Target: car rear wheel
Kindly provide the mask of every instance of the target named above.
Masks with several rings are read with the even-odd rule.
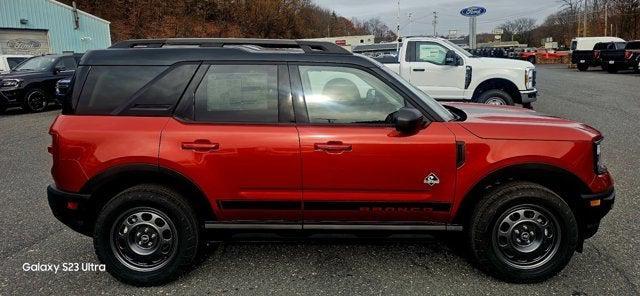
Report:
[[[163,284],[175,278],[194,262],[198,249],[200,235],[196,216],[191,206],[185,201],[181,195],[171,189],[156,185],[140,185],[128,189],[120,193],[107,203],[98,216],[94,232],[94,246],[99,260],[106,265],[107,271],[118,279],[126,283],[141,286],[150,286]]]
[[[526,182],[514,182],[497,188],[484,196],[477,206],[467,229],[472,253],[479,267],[496,277],[510,282],[527,283],[540,282],[560,272],[568,263],[576,249],[578,241],[578,224],[568,204],[552,191],[540,185]]]
[[[577,67],[579,71],[583,72],[588,70],[589,66],[586,64],[577,64]]]
[[[477,102],[479,103],[491,105],[514,105],[514,102],[511,96],[506,92],[502,90],[496,89],[488,90],[482,93],[478,98]]]
[[[23,107],[26,111],[31,112],[40,112],[44,111],[48,104],[49,98],[43,90],[36,88],[30,90],[26,93],[24,98]]]
[[[615,74],[619,71],[618,67],[614,66],[608,66],[606,70],[608,73]]]

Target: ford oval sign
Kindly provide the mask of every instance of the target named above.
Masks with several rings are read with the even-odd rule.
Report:
[[[482,15],[486,13],[486,8],[482,7],[474,6],[466,8],[465,8],[460,11],[460,14],[464,16],[470,17],[474,17]]]

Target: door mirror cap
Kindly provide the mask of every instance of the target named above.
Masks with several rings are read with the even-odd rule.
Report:
[[[395,127],[397,131],[403,134],[410,134],[414,133],[424,126],[424,117],[422,113],[418,110],[413,108],[404,107],[396,112],[395,117]]]
[[[461,61],[460,57],[452,50],[450,50],[446,53],[445,60],[445,65],[455,66],[459,66],[462,64]]]
[[[65,70],[63,67],[59,67],[57,66],[53,68],[53,73],[54,75],[59,73]]]

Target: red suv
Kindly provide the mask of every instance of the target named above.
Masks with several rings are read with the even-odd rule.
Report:
[[[48,187],[48,200],[55,216],[74,230],[92,237],[98,258],[117,279],[136,285],[158,285],[173,279],[194,261],[206,235],[242,231],[341,231],[378,233],[430,231],[464,231],[477,266],[497,277],[511,282],[538,282],[556,274],[597,230],[601,219],[611,209],[614,199],[613,181],[601,161],[601,133],[586,125],[517,108],[469,104],[440,104],[374,60],[349,53],[335,44],[307,41],[228,39],[129,40],[104,50],[90,51],[81,59],[62,113],[51,126],[54,184]]]

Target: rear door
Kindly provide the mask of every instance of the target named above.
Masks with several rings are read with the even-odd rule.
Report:
[[[407,58],[409,62],[409,78],[410,82],[431,96],[438,99],[464,99],[465,87],[465,76],[466,70],[465,66],[446,65],[444,60],[449,49],[439,43],[427,41],[420,41],[418,42],[409,42],[408,46],[412,48],[408,52]]]
[[[252,221],[300,224],[301,218],[301,163],[298,134],[294,123],[290,97],[288,71],[285,65],[271,64],[211,63],[201,67],[184,95],[177,112],[180,117],[171,119],[163,131],[160,153],[160,166],[171,168],[178,171],[198,184],[208,198],[218,221],[234,221],[239,222]]]
[[[304,219],[305,224],[338,222],[343,221],[361,222],[428,221],[442,221],[447,218],[455,181],[455,142],[453,134],[441,123],[433,122],[414,135],[400,135],[390,121],[391,114],[403,107],[412,107],[406,96],[390,85],[386,84],[379,74],[369,69],[337,66],[307,64],[294,66],[290,70],[296,91],[296,102],[303,100],[302,104],[294,104],[302,152]],[[427,178],[438,180],[438,184],[427,184]]]

